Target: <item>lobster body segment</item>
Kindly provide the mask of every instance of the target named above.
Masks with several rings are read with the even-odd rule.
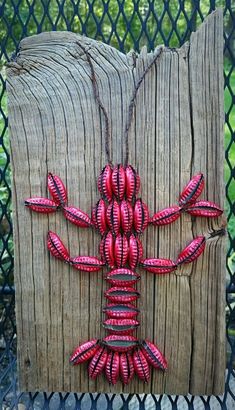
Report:
[[[120,163],[113,168],[112,177],[112,189],[113,193],[117,199],[118,201],[122,201],[124,197],[126,185],[126,179],[125,170],[124,168]]]
[[[110,202],[112,199],[112,169],[110,165],[108,163],[103,169],[98,179],[98,188],[100,193]]]
[[[118,235],[118,234],[120,230],[120,223],[121,221],[120,210],[118,202],[115,200],[113,200],[109,205],[107,209],[107,215],[106,213],[107,221],[108,225],[111,231],[114,235]]]
[[[122,287],[122,286],[127,287],[131,285],[136,283],[140,278],[139,274],[129,269],[125,268],[120,268],[112,271],[107,274],[106,279],[111,285]]]
[[[135,169],[130,165],[129,164],[126,168],[126,196],[127,200],[131,202],[134,201],[139,191],[140,187],[140,178]]]

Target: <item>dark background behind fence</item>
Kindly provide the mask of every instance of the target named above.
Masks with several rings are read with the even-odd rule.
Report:
[[[234,408],[235,404],[235,374],[234,370],[235,354],[235,278],[234,274],[235,260],[235,69],[235,2],[219,0],[166,0],[162,1],[146,0],[28,0],[3,0],[0,4],[1,73],[0,78],[0,198],[0,233],[1,237],[0,248],[0,403],[3,409],[17,409],[18,403],[23,403],[25,409],[81,409],[124,409],[133,408],[148,409],[152,408],[163,409],[201,409]],[[143,395],[139,396],[127,395],[82,394],[56,393],[48,395],[44,393],[24,394],[17,391],[16,366],[16,335],[14,305],[14,288],[13,267],[14,261],[12,236],[10,166],[7,112],[5,86],[5,65],[17,53],[20,40],[24,37],[44,31],[65,30],[81,33],[109,44],[124,52],[134,49],[138,51],[145,44],[151,51],[156,45],[163,44],[172,47],[180,47],[208,14],[218,7],[222,7],[224,11],[224,38],[225,42],[224,53],[225,101],[225,166],[226,201],[225,206],[228,222],[228,247],[226,293],[227,369],[225,395],[219,397],[165,396]]]

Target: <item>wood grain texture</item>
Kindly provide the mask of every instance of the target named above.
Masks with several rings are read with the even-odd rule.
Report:
[[[145,385],[136,378],[126,388],[120,383],[111,388],[103,376],[94,382],[87,377],[87,365],[71,367],[68,361],[69,355],[76,345],[88,339],[105,335],[101,325],[105,284],[102,273],[80,273],[48,256],[45,238],[49,229],[58,233],[73,255],[98,255],[99,236],[91,230],[79,229],[65,221],[59,213],[47,216],[29,212],[24,206],[24,199],[33,196],[47,196],[46,179],[48,171],[58,174],[65,182],[68,188],[70,204],[79,207],[88,213],[99,198],[96,182],[100,171],[105,164],[104,119],[94,100],[88,63],[80,44],[89,51],[95,68],[100,96],[111,120],[111,150],[114,163],[123,161],[125,155],[124,130],[127,118],[127,111],[134,86],[155,55],[143,48],[139,56],[125,55],[102,43],[69,32],[50,32],[23,39],[16,61],[10,63],[8,69],[8,100],[13,180],[16,304],[18,339],[18,367],[21,390],[29,391],[127,392],[131,393],[206,394],[222,394],[224,386],[225,350],[225,261],[224,238],[215,238],[208,243],[204,254],[195,264],[187,265],[175,274],[157,277],[150,273],[141,272],[140,292],[141,325],[138,338],[148,338],[157,343],[169,361],[169,370],[164,374],[153,370],[149,384]],[[222,11],[218,10],[209,16],[199,29],[181,49],[164,49],[161,59],[149,72],[138,92],[129,139],[130,149],[129,163],[138,169],[142,181],[141,196],[149,206],[151,213],[176,203],[179,193],[192,175],[200,171],[205,174],[206,187],[202,196],[223,205],[223,62]],[[149,227],[143,235],[143,240],[146,257],[175,258],[180,250],[195,236],[208,233],[222,225],[221,219],[210,220],[183,215],[180,220],[169,226],[159,228]]]

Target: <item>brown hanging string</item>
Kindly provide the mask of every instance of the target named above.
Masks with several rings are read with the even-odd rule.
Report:
[[[80,43],[79,45],[84,52],[87,58],[90,67],[91,73],[91,79],[95,98],[99,106],[103,113],[105,120],[105,149],[108,162],[112,165],[110,150],[110,142],[111,138],[110,127],[110,123],[107,112],[101,100],[100,100],[96,77],[93,64],[89,53]],[[135,87],[128,109],[128,118],[125,129],[124,137],[126,148],[126,152],[124,164],[125,166],[128,164],[129,154],[129,131],[132,121],[133,115],[133,111],[135,103],[138,90],[146,75],[154,64],[159,60],[164,48],[163,47],[159,47],[153,59],[144,71],[137,84]]]
[[[105,150],[107,159],[109,164],[112,165],[112,161],[110,151],[110,147],[111,135],[110,128],[111,130],[109,118],[106,110],[99,96],[99,91],[97,86],[97,82],[96,78],[93,64],[91,60],[91,57],[87,50],[80,43],[79,45],[85,54],[90,67],[91,73],[91,78],[93,89],[94,95],[99,107],[102,111],[105,119]]]
[[[133,115],[133,111],[136,99],[137,93],[140,87],[140,86],[144,79],[146,75],[154,64],[155,64],[160,57],[163,51],[163,47],[159,47],[159,48],[156,53],[156,54],[150,64],[147,66],[135,87],[132,98],[129,105],[128,112],[128,119],[125,130],[124,137],[126,147],[126,151],[125,162],[124,161],[125,166],[127,166],[129,157],[129,131],[132,121]]]

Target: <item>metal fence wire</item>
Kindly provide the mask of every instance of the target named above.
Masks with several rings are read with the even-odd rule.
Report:
[[[1,0],[0,7],[1,73],[0,78],[0,195],[1,204],[0,221],[0,400],[2,409],[142,409],[235,409],[235,374],[234,370],[235,338],[235,278],[234,274],[235,258],[235,86],[235,2],[222,0],[165,0],[157,2],[153,0]],[[17,51],[20,40],[26,36],[50,30],[66,30],[78,32],[112,45],[125,53],[132,48],[138,51],[145,43],[149,50],[162,43],[171,47],[181,46],[209,13],[217,7],[222,7],[224,11],[224,35],[225,45],[224,49],[225,107],[225,159],[226,211],[228,219],[228,227],[229,245],[227,263],[226,304],[227,336],[227,370],[224,395],[206,397],[154,395],[131,395],[52,393],[22,393],[18,391],[16,372],[16,333],[14,307],[14,287],[13,266],[14,262],[12,236],[10,168],[8,126],[6,103],[5,63],[11,59]]]

